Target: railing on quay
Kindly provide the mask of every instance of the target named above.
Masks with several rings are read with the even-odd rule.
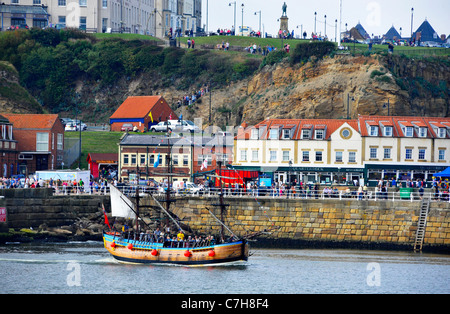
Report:
[[[292,190],[272,189],[272,188],[248,190],[244,189],[222,188],[223,197],[238,198],[252,198],[263,199],[274,198],[315,200],[322,199],[373,201],[390,201],[395,202],[400,201],[419,202],[426,196],[432,201],[437,201],[450,202],[450,192],[441,190],[437,192],[433,189],[427,189],[423,192],[415,191],[406,191],[384,192],[371,190],[363,192],[359,192],[355,190],[349,192],[340,190],[336,191],[316,190],[306,190],[300,189]],[[79,194],[98,195],[109,195],[109,187],[90,188],[86,191],[78,187],[63,187],[59,188],[54,186],[54,195],[75,195]],[[188,197],[197,197],[201,196],[208,197],[218,197],[222,190],[218,188],[204,188],[206,189],[192,190],[180,189],[171,192],[173,196]],[[162,197],[166,195],[166,190],[162,187],[139,186],[139,194],[151,194]],[[130,185],[123,185],[117,187],[121,192],[128,196],[134,196],[138,186]]]

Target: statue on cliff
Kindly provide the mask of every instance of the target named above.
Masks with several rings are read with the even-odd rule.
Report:
[[[283,13],[282,16],[287,16],[287,5],[285,1],[282,7],[282,9]]]

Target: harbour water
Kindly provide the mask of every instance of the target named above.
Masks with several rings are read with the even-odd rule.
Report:
[[[251,249],[252,255],[248,262],[241,262],[225,266],[191,267],[160,265],[151,266],[119,264],[106,251],[101,242],[69,242],[71,243],[20,244],[16,243],[0,246],[0,293],[63,294],[93,293],[160,294],[182,293],[187,294],[301,294],[331,293],[348,294],[414,294],[418,293],[431,294],[450,294],[450,255],[420,254],[405,252],[346,250],[276,249]]]

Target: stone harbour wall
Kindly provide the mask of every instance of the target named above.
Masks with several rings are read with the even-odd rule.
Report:
[[[290,246],[375,248],[386,249],[412,249],[415,240],[421,202],[404,201],[380,201],[336,200],[332,199],[316,200],[268,199],[233,198],[224,200],[229,206],[224,219],[233,232],[240,235],[272,229],[270,234],[263,233],[257,242]],[[206,207],[213,211],[218,218],[221,210],[211,204],[218,203],[218,199],[200,198],[179,200],[173,206],[175,213],[194,229],[201,232],[217,234],[221,227],[209,213]],[[427,222],[426,232],[424,240],[424,250],[431,249],[450,253],[450,202],[432,202]]]

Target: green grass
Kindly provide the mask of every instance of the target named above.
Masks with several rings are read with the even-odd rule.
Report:
[[[86,160],[89,153],[118,153],[118,144],[120,141],[120,139],[124,133],[122,132],[110,132],[82,131],[81,134],[82,141],[81,156],[81,169],[88,169],[88,165]],[[79,132],[65,132],[65,138],[72,138],[79,139]],[[76,164],[75,169],[78,165],[77,161],[74,163]]]
[[[93,33],[92,35],[98,39],[102,39],[119,38],[126,40],[142,40],[161,41],[159,38],[154,37],[146,35],[137,34],[121,33]]]
[[[283,40],[276,38],[262,38],[242,36],[211,36],[207,37],[194,37],[196,47],[200,47],[200,45],[213,45],[222,44],[222,42],[229,42],[230,46],[247,47],[251,45],[255,44],[262,47],[269,45],[275,47],[279,49],[282,48],[282,45],[289,44],[292,50],[297,44],[302,43],[309,42],[309,40],[291,39],[287,40]],[[183,37],[179,40],[186,44],[189,37]]]
[[[450,49],[446,48],[436,48],[420,47],[398,46],[394,46],[394,54],[403,54],[409,57],[433,56],[446,57],[450,56]],[[343,46],[348,47],[348,51],[352,53],[355,52],[356,54],[367,53],[368,51],[368,44],[362,44],[344,43]],[[373,53],[384,52],[388,53],[388,45],[373,45],[372,50]]]

